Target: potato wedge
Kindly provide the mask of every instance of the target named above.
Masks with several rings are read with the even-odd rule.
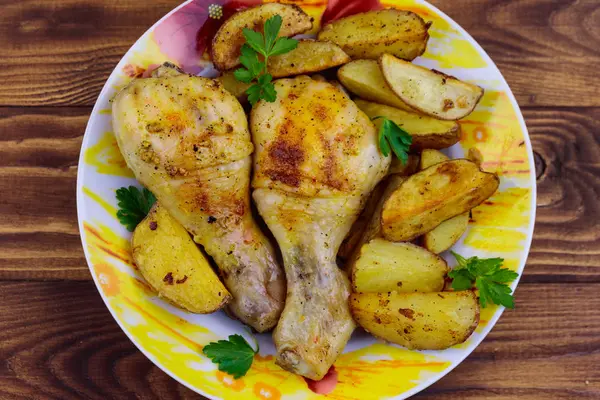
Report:
[[[338,70],[337,75],[339,80],[349,91],[362,98],[379,103],[384,104],[409,111],[415,111],[398,97],[389,87],[382,74],[377,61],[373,60],[355,60],[343,66]]]
[[[459,291],[455,292],[419,293],[399,293],[395,292],[379,293],[355,293],[350,295],[350,307],[356,322],[369,332],[378,337],[396,344],[404,346],[410,349],[425,350],[442,350],[466,341],[478,325],[480,312],[479,303],[477,297],[473,291]]]
[[[479,149],[475,147],[472,147],[468,149],[467,159],[476,163],[480,168],[483,162],[483,155]]]
[[[274,3],[267,3],[237,12],[224,22],[213,38],[211,56],[213,62],[216,68],[222,71],[228,70],[233,68],[240,64],[239,59],[241,46],[246,42],[243,32],[244,28],[262,31],[264,23],[271,17],[275,15],[281,15],[283,22],[278,36],[283,36],[288,37],[308,31],[312,28],[312,18],[307,15],[300,7],[294,5]]]
[[[222,72],[221,76],[217,77],[216,80],[220,82],[226,90],[232,94],[243,104],[247,103],[247,96],[246,91],[251,85],[237,80],[234,75],[233,70]]]
[[[425,114],[444,120],[458,120],[470,114],[474,109],[483,95],[484,91],[481,87],[458,79],[435,70],[431,70],[400,59],[389,54],[385,54],[380,57],[379,61],[382,73],[390,88],[409,106]]]
[[[132,238],[133,259],[141,274],[149,285],[163,298],[175,305],[191,312],[203,314],[213,312],[221,308],[231,299],[231,295],[221,282],[211,267],[208,261],[191,238],[187,231],[162,207],[157,202],[146,217],[135,229]]]
[[[323,42],[311,40],[300,40],[297,48],[287,53],[269,58],[269,62],[268,69],[273,78],[279,78],[316,72],[335,67],[350,62],[350,57],[338,46],[329,42]]]
[[[364,113],[371,118],[378,116],[382,116],[391,120],[411,134],[413,142],[411,146],[411,150],[432,149],[441,149],[449,147],[457,143],[460,139],[460,125],[455,121],[443,121],[429,116],[403,110],[385,105],[358,99],[354,101]],[[379,128],[383,121],[379,119],[374,121],[375,125]]]
[[[449,219],[443,222],[432,230],[424,234],[422,243],[424,248],[435,254],[439,254],[449,249],[461,238],[468,228],[469,218],[469,211]]]
[[[430,252],[423,248],[410,243],[395,243],[379,238],[375,238],[362,246],[352,270],[352,280],[353,290],[357,292],[387,292],[391,291],[404,292],[437,292],[443,289],[448,268],[444,259]]]
[[[397,157],[393,157],[391,163],[390,168],[388,174],[391,175],[409,176],[413,174],[419,170],[420,157],[416,154],[409,154],[407,163],[403,164]]]
[[[407,60],[412,60],[424,53],[429,37],[428,30],[431,24],[426,22],[415,12],[392,9],[364,12],[336,20],[324,26],[318,34],[318,39],[335,43],[353,58],[360,58],[375,59],[386,52]]]
[[[350,230],[340,245],[337,256],[344,262],[348,261],[360,241],[365,229],[369,223],[376,209],[387,184],[385,181],[381,181],[374,189],[371,193],[361,213],[353,224]]]
[[[409,241],[431,230],[445,221],[455,216],[466,212],[487,199],[496,191],[499,185],[499,178],[495,174],[483,172],[474,162],[461,159],[439,163],[409,177],[400,186],[385,202],[381,214],[382,233],[386,239],[394,241]]]
[[[469,221],[469,211],[451,218],[445,221],[430,231],[424,234],[422,243],[425,248],[433,253],[438,254],[449,249],[460,239],[467,229]],[[428,149],[423,151],[421,156],[420,169],[425,169],[431,166],[448,160],[447,156],[437,150],[432,150]]]
[[[419,170],[423,170],[429,167],[442,162],[448,161],[450,158],[438,150],[432,149],[424,149],[421,154],[419,166]]]

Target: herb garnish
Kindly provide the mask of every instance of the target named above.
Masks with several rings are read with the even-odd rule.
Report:
[[[229,336],[228,340],[220,340],[216,342],[211,342],[203,348],[203,353],[215,363],[218,364],[218,369],[231,375],[236,379],[245,375],[252,365],[254,356],[260,350],[257,342],[255,351],[241,335],[235,334]]]
[[[376,116],[370,119],[372,120],[381,119],[383,120],[379,129],[379,146],[382,153],[386,157],[390,154],[390,150],[393,151],[396,156],[404,166],[408,161],[408,152],[412,143],[412,137],[409,133],[399,126],[394,121],[382,116]]]
[[[264,34],[247,28],[242,29],[246,42],[241,49],[241,55],[239,59],[241,63],[245,68],[240,68],[234,71],[234,75],[237,80],[249,84],[255,81],[257,82],[246,90],[249,102],[254,106],[259,100],[263,99],[269,102],[274,102],[277,95],[272,81],[273,77],[267,72],[268,58],[272,56],[283,54],[295,49],[298,44],[297,40],[284,37],[277,37],[279,33],[282,23],[282,18],[277,14],[266,21],[264,27]],[[263,61],[260,61],[259,54],[263,57]]]
[[[144,188],[140,191],[137,187],[133,186],[123,187],[116,191],[116,197],[118,201],[118,209],[117,216],[121,224],[123,224],[132,233],[136,227],[146,216],[156,201],[155,197],[148,189]]]

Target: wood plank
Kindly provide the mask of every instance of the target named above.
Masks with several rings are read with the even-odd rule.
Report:
[[[92,282],[0,282],[0,360],[0,399],[20,398],[101,399],[109,398],[178,399],[200,399],[151,364],[130,342],[111,317]],[[564,399],[594,399],[600,397],[600,370],[596,367],[600,361],[600,301],[598,284],[523,284],[516,293],[517,307],[515,311],[506,312],[492,332],[473,354],[454,371],[417,397],[423,399]]]
[[[75,188],[78,161],[81,142],[91,108],[62,108],[0,108],[0,189],[2,193],[0,204],[0,278],[26,279],[30,278],[49,279],[91,279],[82,251],[77,224]]]
[[[600,230],[598,226],[600,187],[600,109],[526,109],[524,113],[537,159],[538,190],[536,226],[525,279],[539,282],[584,281],[590,279],[597,280],[600,264]]]
[[[0,47],[4,50],[0,58],[0,78],[4,83],[0,89],[0,105],[93,105],[106,79],[121,57],[142,33],[167,12],[179,4],[180,0],[164,0],[149,2],[122,2],[114,0],[99,0],[91,4],[83,4],[78,0],[15,1],[2,0],[3,17],[0,21]],[[544,0],[525,0],[516,2],[492,0],[434,0],[433,3],[456,20],[479,41],[497,63],[507,79],[521,105],[570,106],[600,106],[600,99],[597,95],[596,70],[591,66],[600,64],[600,3],[594,0],[567,2]]]
[[[76,170],[80,143],[90,111],[90,107],[62,108],[0,108],[0,131],[4,133],[0,138],[0,189],[3,195],[0,205],[0,279],[90,279],[79,241],[75,206],[75,192]],[[531,135],[538,165],[538,209],[535,236],[524,279],[528,282],[600,282],[600,234],[597,228],[597,217],[600,213],[597,199],[600,192],[599,166],[600,154],[600,108],[565,109],[561,108],[527,108],[524,112]]]

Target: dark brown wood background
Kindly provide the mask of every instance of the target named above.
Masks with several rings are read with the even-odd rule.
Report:
[[[127,0],[0,0],[0,399],[186,399],[199,398],[152,365],[126,338],[105,308],[93,284],[82,252],[76,218],[75,183],[80,145],[89,114],[105,80],[126,50],[148,27],[180,2],[176,0],[139,1]],[[538,211],[534,241],[522,282],[516,293],[517,311],[507,312],[481,346],[458,368],[415,398],[433,399],[600,399],[600,0],[435,0],[431,1],[460,23],[491,55],[510,84],[525,115],[535,151],[538,181]]]

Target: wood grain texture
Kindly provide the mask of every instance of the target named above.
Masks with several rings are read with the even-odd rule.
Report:
[[[2,194],[0,201],[0,278],[91,279],[83,256],[77,223],[75,190],[78,156],[85,127],[91,108],[7,108],[0,108],[0,187]]]
[[[0,282],[0,360],[0,398],[71,399],[196,399],[201,397],[194,395],[151,364],[131,343],[113,320],[91,282]],[[524,284],[518,288],[516,311],[506,312],[492,332],[471,356],[453,372],[417,397],[421,399],[586,399],[600,398],[600,370],[594,367],[600,363],[600,297],[596,295],[600,287],[596,284]],[[586,307],[580,307],[584,300]]]
[[[2,14],[0,21],[0,47],[4,50],[0,58],[0,78],[4,83],[0,89],[0,105],[93,105],[107,77],[124,54],[140,35],[162,16],[181,2],[177,0],[164,0],[149,2],[98,0],[91,2],[72,0],[19,1],[1,0]],[[502,71],[521,105],[556,106],[600,106],[596,66],[600,64],[600,4],[597,0],[565,1],[543,0],[435,0],[431,2],[455,19],[483,46]]]
[[[526,278],[529,281],[544,282],[589,281],[599,282],[600,262],[600,204],[597,200],[600,196],[600,109],[536,109],[523,110],[538,161],[537,169],[538,181],[537,215],[534,237],[528,263]]]

